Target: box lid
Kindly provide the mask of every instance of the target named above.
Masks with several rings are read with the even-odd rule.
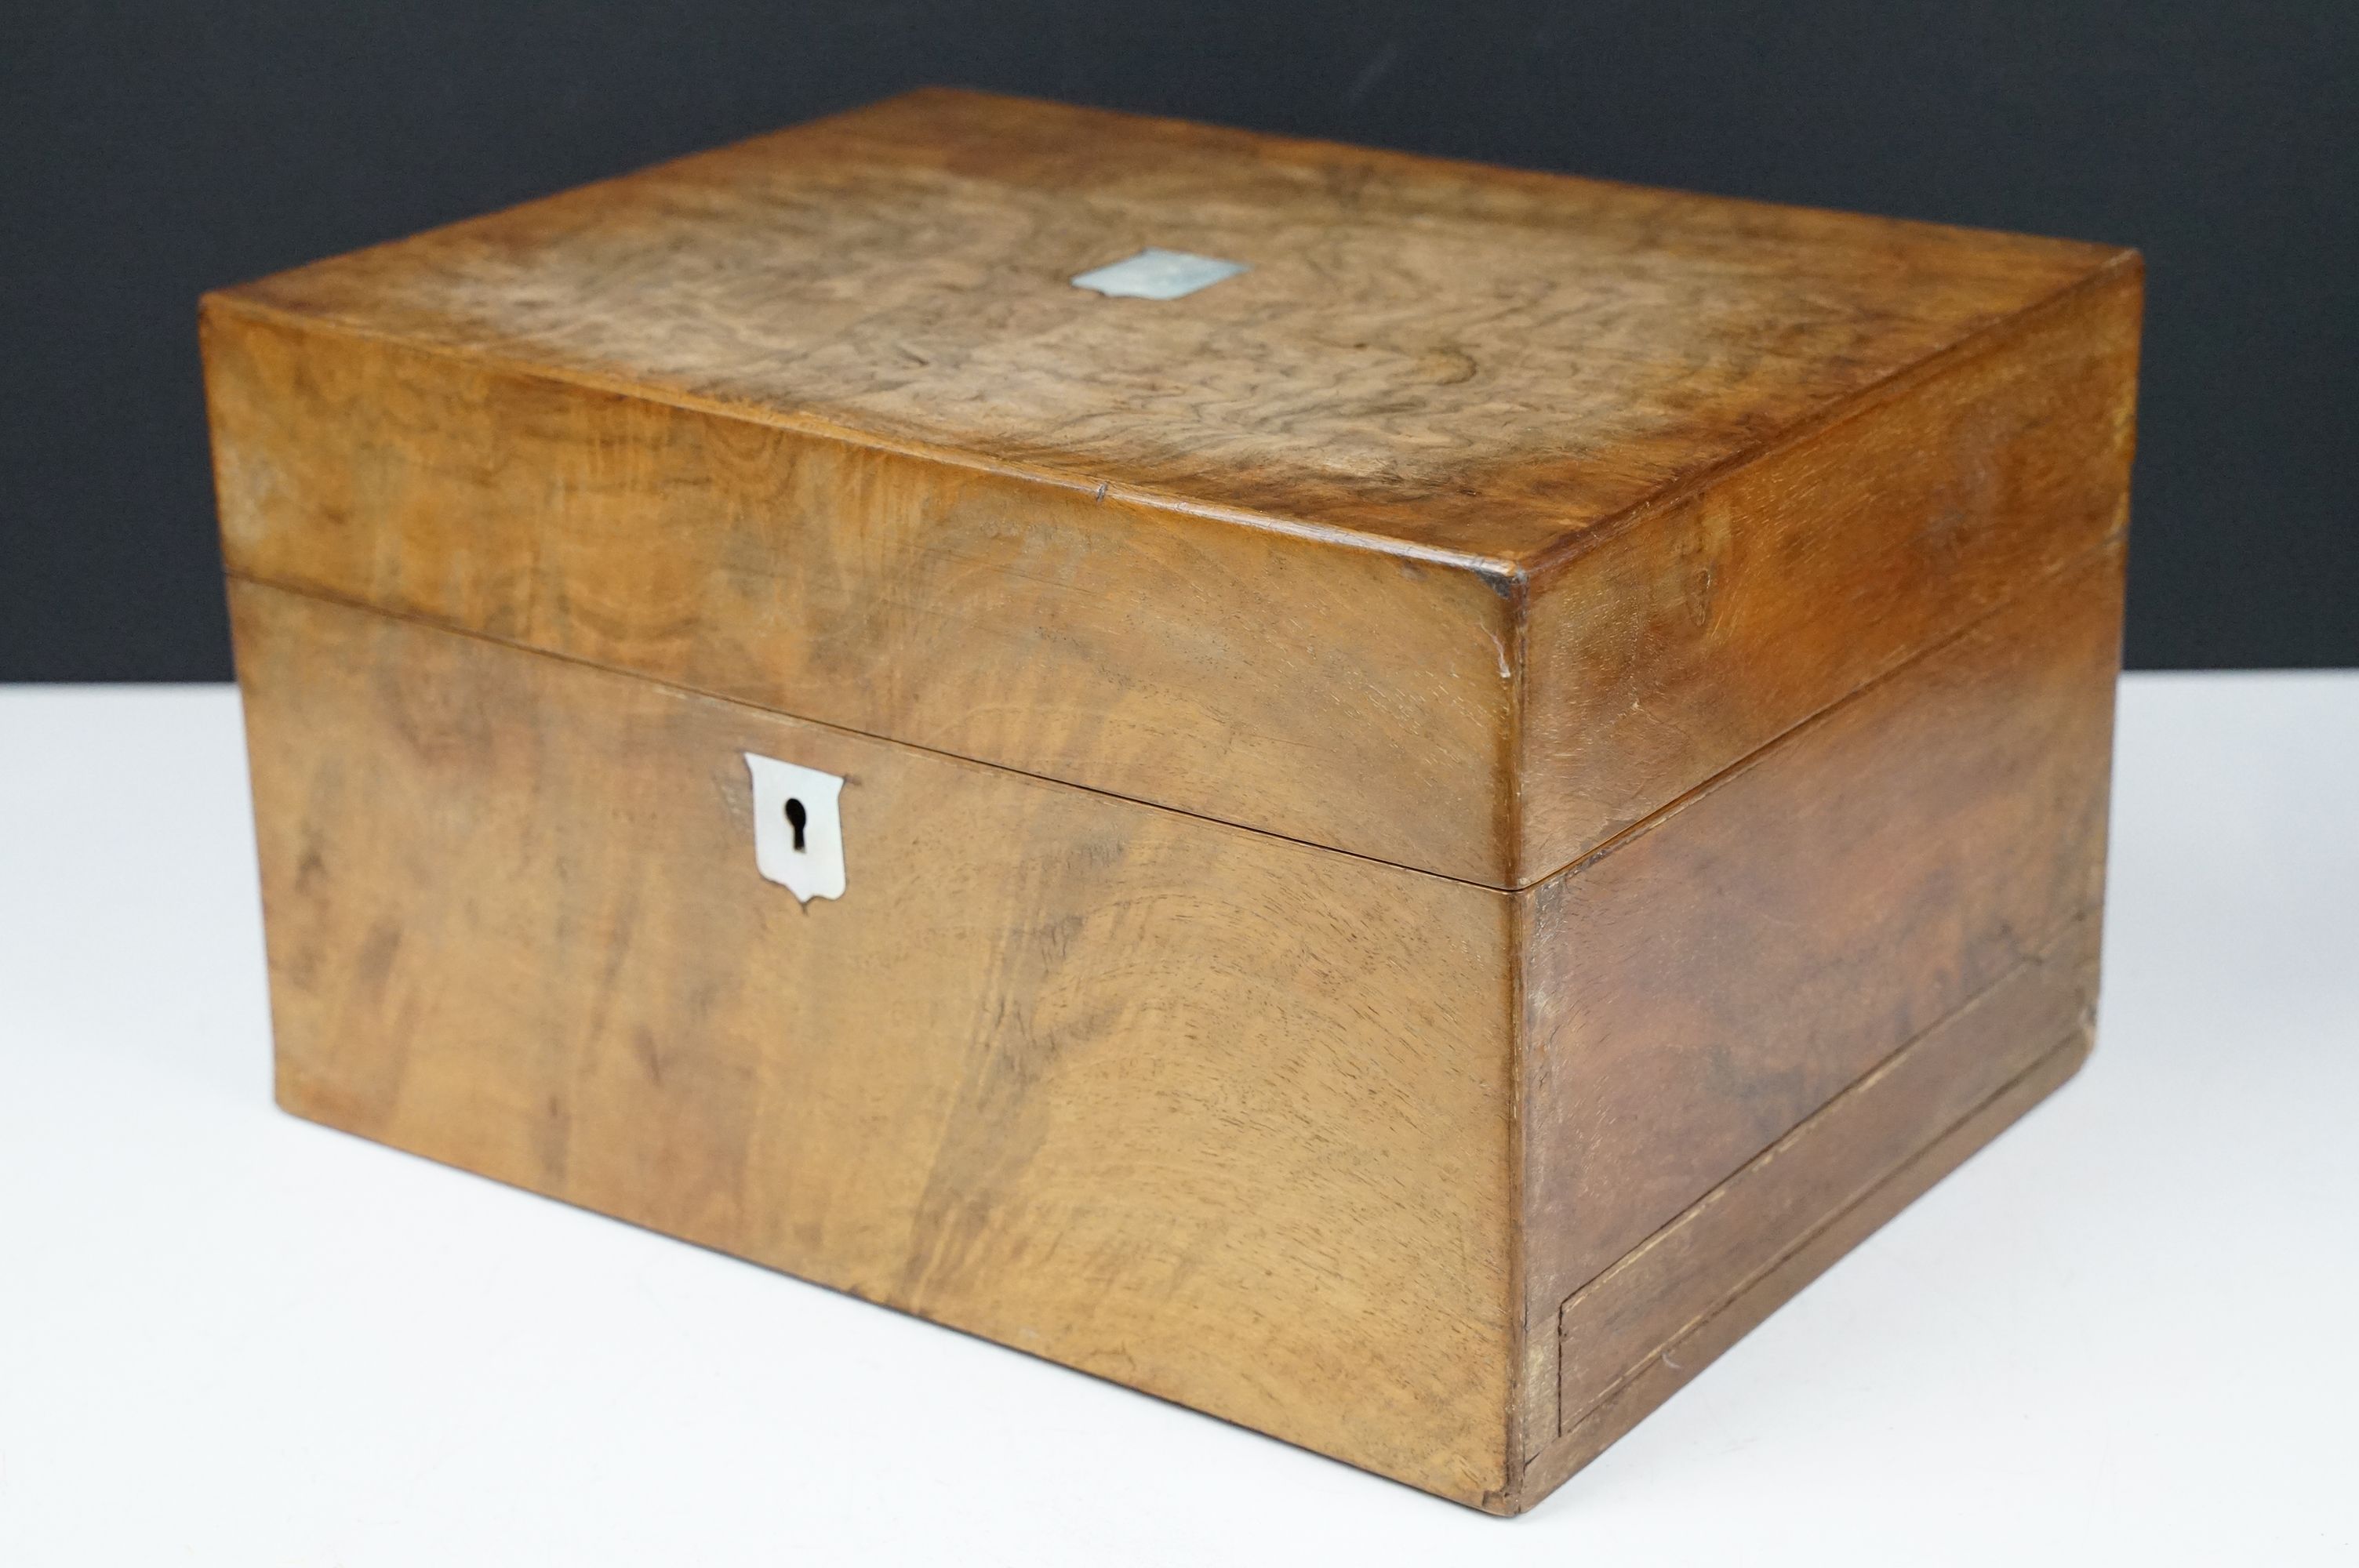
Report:
[[[983,95],[931,90],[233,289],[207,300],[206,339],[226,555],[231,570],[1265,831],[1506,888],[1545,877],[2119,526],[2136,348],[2136,258],[2114,249],[1526,174]],[[1148,257],[1131,279],[1072,281],[1151,249],[1235,265],[1168,298],[1191,265]]]

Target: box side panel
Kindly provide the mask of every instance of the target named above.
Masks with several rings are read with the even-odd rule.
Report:
[[[1468,1502],[1502,1490],[1510,1310],[1507,895],[908,748],[243,581],[231,593],[251,730],[282,1103],[302,1116],[732,1252],[1114,1379]],[[845,892],[806,903],[756,874],[747,752],[840,775]]]
[[[1832,1217],[1849,1209],[1890,1174],[2093,1022],[2097,987],[2098,922],[2092,916],[2073,923],[2050,951],[2028,958],[1968,1004],[1905,1046],[1571,1297],[1560,1311],[1559,1430],[1575,1428],[1654,1358],[1770,1271]]]
[[[1837,707],[1603,854],[1526,893],[1527,1308],[1536,1325],[1815,1111],[2099,911],[2124,560],[2118,541],[2040,583],[1986,621]]]
[[[225,556],[233,572],[870,733],[1489,885],[1506,885],[1511,611],[1505,582],[1467,568],[1125,500],[1097,483],[1061,484],[549,379],[214,302],[206,318],[206,352]]]
[[[1527,884],[1554,872],[1829,705],[1987,613],[2028,581],[2082,556],[2125,527],[2142,286],[2135,256],[1817,430],[1661,507],[1536,581],[1528,617],[1528,700],[1519,744],[1521,823],[1516,880]]]
[[[2071,1077],[2086,1059],[2093,1035],[2082,1025],[2039,1054],[2030,1066],[1848,1204],[1827,1214],[1762,1273],[1746,1278],[1724,1303],[1679,1331],[1532,1458],[1512,1506],[1518,1512],[1538,1503],[1672,1395],[1780,1306]],[[2020,1046],[2018,1039],[1995,1033],[1982,1042],[1994,1049]],[[1980,1025],[1962,1017],[1961,1031],[1978,1031]],[[1579,1325],[1567,1324],[1568,1339],[1580,1332]],[[1972,1049],[1960,1039],[1950,1044]]]

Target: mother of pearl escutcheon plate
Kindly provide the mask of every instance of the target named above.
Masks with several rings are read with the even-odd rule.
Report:
[[[841,899],[847,885],[839,798],[845,780],[839,776],[749,752],[742,753],[751,773],[756,863],[761,877],[789,889],[805,904],[814,898]]]

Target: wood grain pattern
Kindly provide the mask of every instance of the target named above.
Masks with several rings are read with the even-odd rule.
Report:
[[[299,1114],[733,1252],[1155,1392],[1495,1512],[1526,1509],[1815,1273],[2070,1073],[2088,1045],[2143,279],[2130,252],[1534,176],[964,93],[925,92],[209,297],[201,318],[223,530],[256,794],[281,1102]],[[805,907],[756,872],[745,751],[843,774],[848,892]],[[1178,301],[1107,300],[1066,279],[1149,243],[1231,256],[1252,270]]]
[[[1965,1005],[1881,1063],[1568,1300],[1559,1313],[1559,1430],[1576,1427],[1651,1361],[1727,1306],[1920,1152],[1930,1136],[1961,1124],[2066,1039],[2093,1029],[2097,981],[2097,922],[2093,916],[2073,922],[2050,950],[2027,958]]]
[[[2107,249],[1506,172],[971,94],[925,92],[213,296],[205,322],[227,558],[239,574],[558,652],[846,727],[1498,888],[1527,887],[1969,620],[2121,521],[2138,291],[2136,257]],[[1234,255],[1253,270],[1179,301],[1111,300],[1069,286],[1071,275],[1152,242]]]
[[[1932,371],[1703,486],[1675,497],[1536,579],[1524,629],[1516,881],[1527,884],[1553,872],[1793,727],[2125,529],[2143,283],[2137,266],[2126,264],[2047,304]]]
[[[238,291],[255,304],[652,395],[703,401],[798,426],[1040,470],[1207,508],[1266,514],[1466,557],[1518,561],[2069,287],[2119,254],[2110,248],[1528,174],[969,92],[922,92],[290,273]],[[1069,287],[1071,276],[1153,244],[1227,257],[1253,270],[1180,301],[1108,299]]]
[[[474,632],[821,721],[1487,883],[1506,881],[1511,602],[1484,575],[1261,531],[1125,501],[451,360],[404,345],[215,312],[205,334],[226,558],[240,575]]]
[[[1516,1511],[1544,1498],[1707,1368],[1747,1333],[1912,1202],[2069,1080],[2085,1061],[2093,1042],[2087,1030],[2077,1030],[2061,1040],[2023,1075],[1813,1233],[1736,1297],[1680,1336],[1554,1442],[1535,1453],[1524,1468],[1515,1503],[1500,1511]]]
[[[744,1255],[1172,1397],[1485,1509],[1519,1511],[1574,1437],[1600,1445],[1669,1390],[1618,1354],[1663,1321],[1691,1336],[1755,1295],[1699,1314],[1773,1250],[1945,1129],[2087,986],[2025,986],[2032,957],[1983,979],[1985,961],[2039,921],[1991,926],[1988,897],[1927,896],[1923,873],[2093,901],[2103,850],[2085,816],[2117,616],[2118,550],[2111,549],[1780,743],[1630,844],[1522,895],[1506,895],[943,758],[253,584],[232,587],[264,852],[282,1103],[314,1119]],[[753,874],[743,749],[845,773],[854,895],[806,910]],[[1759,902],[1665,898],[1671,873],[1580,886],[1659,835],[1693,871],[1806,882],[1824,838],[1773,836],[1828,780],[1867,764],[1858,794],[1825,805],[1870,855],[1922,832],[1926,848],[1879,882],[1835,854],[1818,910],[1801,886],[1771,941],[1731,941]],[[1667,1191],[1747,1138],[1808,1155],[1726,1157],[1737,1170],[1561,1310],[1532,1305],[1623,1238],[1619,1195]],[[1598,1057],[1573,1072],[1558,1001],[1603,1018],[1633,1000],[1664,1059],[1719,1062],[1702,1099],[1650,1090],[1652,1062]],[[1788,980],[1817,954],[1835,993],[1800,984],[1733,1051],[1707,1011]],[[1557,906],[1645,931],[1711,920],[1718,936],[1567,948]],[[1829,914],[1849,906],[1919,927],[1896,957]],[[1945,998],[1958,1010],[1879,1069],[1875,1041]],[[1640,1136],[1621,1147],[1568,1140],[1620,1095]],[[1959,751],[1987,752],[1928,814],[1917,770],[1959,767]],[[1874,1119],[1805,1106],[1821,1082]],[[1725,983],[1680,953],[1746,961]],[[1664,1002],[1675,981],[1706,1007]],[[1802,1173],[1799,1196],[1762,1179]],[[1762,1130],[1789,1114],[1808,1134]]]
[[[2101,903],[2123,557],[2118,543],[2039,583],[1988,620],[1767,749],[1747,766],[1601,855],[1524,895],[1527,1303],[1534,1323],[1895,1051],[1984,990]]]
[[[1501,894],[926,754],[261,587],[232,589],[259,820],[281,1102],[301,1115],[755,1260],[1150,1390],[1464,1501],[1502,1492],[1510,1309],[1507,900]],[[745,750],[845,774],[846,896],[806,907],[755,873]]]

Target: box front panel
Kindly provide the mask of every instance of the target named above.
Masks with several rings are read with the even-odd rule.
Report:
[[[1502,1487],[1510,1326],[1511,1098],[1506,895],[905,748],[255,584],[232,585],[259,818],[282,1103],[301,1115],[744,1256],[1150,1390],[1469,1502]],[[748,752],[840,778],[843,891],[806,903],[758,872]]]

